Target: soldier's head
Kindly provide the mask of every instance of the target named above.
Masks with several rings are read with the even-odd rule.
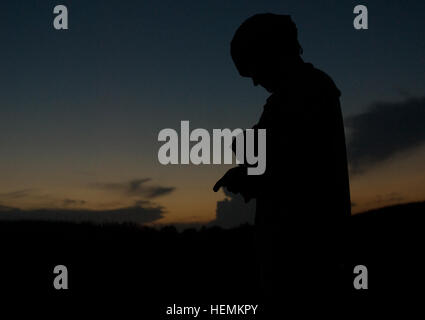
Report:
[[[259,84],[272,93],[286,73],[290,73],[302,60],[300,56],[302,53],[302,49],[298,41],[296,26],[289,15],[280,15],[267,13],[265,14],[257,14],[247,19],[237,30],[231,42],[231,56],[241,76],[253,78],[254,85]]]

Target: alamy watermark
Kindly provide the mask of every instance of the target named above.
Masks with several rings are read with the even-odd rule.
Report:
[[[232,146],[235,139],[235,160],[236,164],[248,164],[247,175],[262,175],[266,169],[266,129],[246,129],[245,131],[239,128],[232,131],[229,129],[212,129],[212,140],[209,132],[205,129],[199,128],[190,131],[189,125],[189,121],[181,121],[180,139],[176,130],[170,128],[162,129],[158,135],[158,141],[165,142],[159,149],[158,154],[158,159],[160,163],[164,165],[173,164],[187,164],[191,163],[196,165],[203,164],[233,164],[233,155]]]

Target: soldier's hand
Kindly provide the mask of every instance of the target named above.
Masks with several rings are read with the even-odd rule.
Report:
[[[222,187],[226,187],[230,192],[235,193],[239,193],[242,188],[243,179],[244,175],[244,168],[240,167],[235,167],[226,172],[226,173],[221,179],[217,181],[213,188],[214,192],[216,192]]]

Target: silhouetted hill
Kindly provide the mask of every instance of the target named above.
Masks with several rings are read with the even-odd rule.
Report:
[[[230,230],[223,230],[219,228],[188,229],[178,233],[175,227],[165,227],[158,230],[129,224],[109,225],[78,224],[54,222],[0,222],[0,229],[2,248],[0,290],[12,300],[19,301],[23,299],[33,301],[35,297],[46,297],[49,301],[53,298],[62,302],[78,300],[110,302],[102,306],[103,312],[123,304],[132,309],[142,309],[140,314],[158,314],[159,309],[168,304],[183,302],[190,303],[208,303],[230,301],[236,303],[242,300],[246,303],[253,302],[258,293],[253,246],[253,227],[243,226]],[[69,290],[56,291],[53,287],[53,270],[56,265],[66,265],[69,273]]]
[[[256,303],[260,300],[254,242],[255,227],[248,225],[226,230],[217,227],[190,229],[180,232],[173,226],[156,229],[129,224],[117,224],[97,225],[86,223],[72,223],[29,221],[1,221],[0,226],[1,244],[1,291],[11,297],[36,297],[45,296],[56,299],[73,299],[78,297],[97,298],[129,304],[128,308],[146,306],[155,314],[168,303],[227,303]],[[351,217],[346,257],[343,268],[346,294],[363,298],[389,290],[399,295],[398,289],[410,290],[418,285],[421,272],[424,237],[423,225],[425,210],[425,202],[418,202],[377,209]],[[369,290],[365,293],[352,289],[353,267],[359,264],[367,265],[369,272]],[[58,291],[53,288],[53,267],[60,264],[67,266],[69,273],[69,291]]]
[[[425,201],[421,202],[414,202],[383,207],[367,211],[353,216],[354,219],[376,219],[376,218],[388,220],[399,219],[405,220],[414,218],[420,216],[425,210]],[[386,215],[381,217],[381,215]]]
[[[393,251],[394,252],[402,246],[402,251],[407,251],[411,248],[415,248],[419,245],[420,239],[423,239],[424,235],[425,207],[425,202],[416,202],[412,203],[400,204],[372,210],[352,216],[350,221],[351,231],[351,236],[355,243],[370,247],[371,248],[377,245],[381,245],[383,250]]]
[[[421,296],[418,290],[424,283],[423,270],[425,265],[423,261],[423,248],[425,241],[424,223],[425,219],[425,202],[416,202],[391,206],[368,211],[351,217],[350,248],[349,260],[351,265],[362,264],[368,266],[369,278],[369,289],[367,294],[376,300],[383,297],[400,300],[408,298],[409,300]]]

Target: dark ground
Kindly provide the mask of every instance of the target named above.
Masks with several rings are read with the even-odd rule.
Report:
[[[169,304],[254,304],[261,303],[254,249],[254,227],[248,225],[228,230],[216,228],[189,229],[180,233],[173,227],[166,227],[159,230],[131,225],[97,225],[43,222],[0,222],[1,255],[0,277],[3,306],[16,301],[24,309],[31,303],[67,306],[62,309],[65,313],[84,304],[107,313],[109,309],[136,310],[140,319],[157,319]],[[417,292],[423,292],[422,277],[425,236],[423,229],[425,206],[424,202],[383,208],[351,217],[350,241],[347,245],[347,260],[343,268],[344,291],[340,294],[358,306],[385,297],[396,297],[417,296]],[[353,267],[359,264],[367,266],[369,275],[369,290],[353,290]],[[66,265],[69,275],[69,290],[55,290],[53,286],[53,268],[58,264]],[[287,292],[283,289],[282,299]]]

